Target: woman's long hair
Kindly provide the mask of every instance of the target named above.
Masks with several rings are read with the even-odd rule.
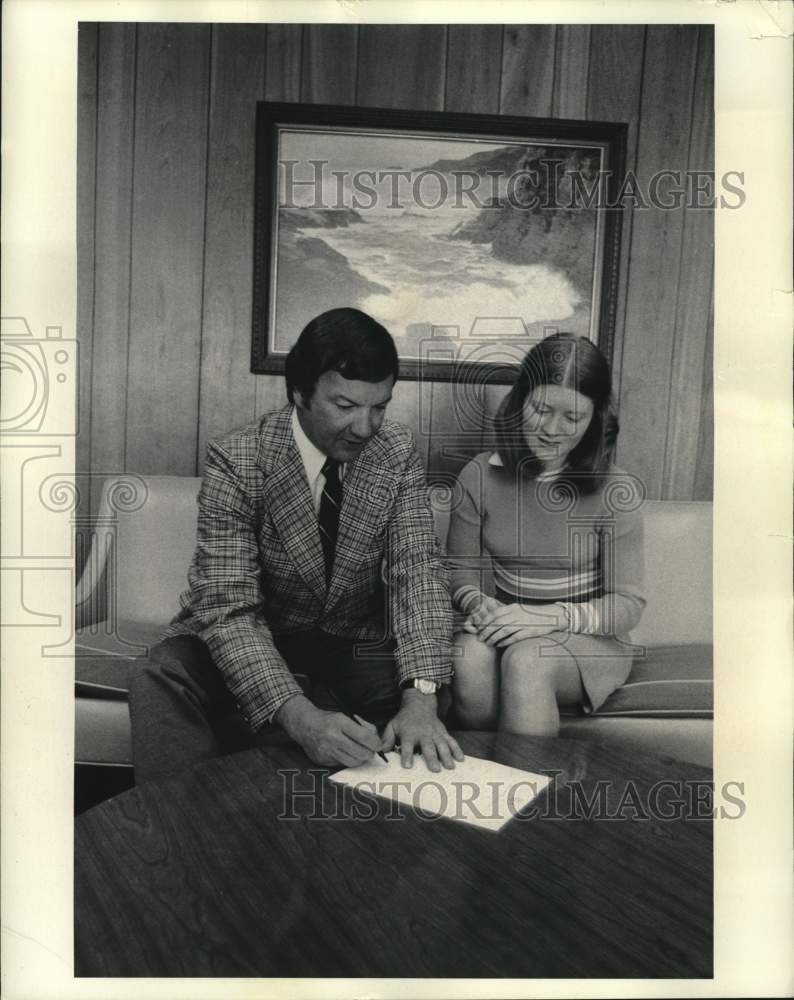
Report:
[[[556,385],[575,390],[593,402],[593,416],[583,437],[568,455],[561,473],[567,480],[571,480],[582,494],[592,493],[600,488],[614,451],[618,430],[618,420],[612,402],[610,369],[602,353],[589,339],[568,333],[558,333],[546,338],[531,349],[522,362],[516,382],[498,410],[495,420],[498,453],[506,469],[533,479],[543,470],[543,464],[526,443],[524,409],[528,397],[535,388],[545,385]]]

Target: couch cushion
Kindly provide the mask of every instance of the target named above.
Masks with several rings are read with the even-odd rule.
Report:
[[[185,589],[188,566],[195,546],[196,502],[200,479],[173,477],[138,477],[141,502],[125,504],[109,502],[119,492],[112,476],[104,486],[102,512],[111,527],[113,557],[105,568],[106,585],[113,596],[113,604],[120,617],[148,624],[159,633],[178,609],[180,591]],[[631,638],[636,643],[655,646],[673,643],[707,643],[711,641],[712,504],[706,501],[646,501],[644,505],[646,609]],[[454,488],[449,483],[433,485],[429,493],[439,539],[445,543]]]
[[[639,623],[632,633],[633,642],[653,646],[694,643],[705,644],[712,642],[712,523],[713,505],[709,502],[663,500],[659,501],[647,500],[642,507],[644,526],[645,594],[647,603]]]
[[[109,689],[79,684],[75,704],[75,764],[132,767],[131,729],[128,704],[125,695],[109,697]]]
[[[130,671],[137,669],[146,661],[149,651],[161,638],[164,627],[147,624],[120,621],[113,634],[106,634],[105,623],[77,630],[75,640],[75,682],[98,685],[127,690]]]
[[[107,688],[109,697],[114,698],[116,693],[128,691],[130,676],[146,664],[150,651],[162,638],[163,627],[123,621],[119,625],[116,636],[109,636],[98,633],[91,634],[89,629],[78,630],[75,642],[75,676],[78,692],[90,697],[101,697],[101,688]],[[305,674],[295,673],[297,680],[305,689],[310,684]],[[86,691],[80,688],[94,689]]]
[[[188,568],[196,545],[197,495],[202,480],[195,478],[165,477],[145,477],[146,493],[145,502],[135,509],[117,511],[116,567],[117,577],[113,586],[117,608],[123,617],[154,626],[160,631],[178,610],[180,593],[186,588]]]
[[[713,714],[713,651],[711,645],[686,645],[651,647],[647,649],[644,657],[637,659],[627,682],[610,696],[592,717],[614,716],[700,718],[711,718]]]
[[[129,686],[130,673],[138,667],[145,660],[120,657],[97,657],[83,658],[77,650],[75,658],[75,677],[78,693],[81,685],[95,685],[126,692]]]
[[[119,656],[129,658],[147,657],[149,651],[162,637],[168,623],[156,624],[125,620],[120,620],[109,632],[110,622],[103,622],[77,629],[75,635],[75,654],[89,658],[93,656]]]

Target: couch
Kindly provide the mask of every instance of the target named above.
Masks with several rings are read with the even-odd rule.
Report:
[[[99,512],[94,525],[91,552],[77,589],[76,686],[76,761],[79,784],[96,786],[95,798],[132,783],[129,717],[126,692],[130,672],[138,669],[176,609],[194,547],[198,478],[129,475],[112,477],[104,485]],[[634,666],[627,682],[594,715],[564,717],[560,734],[566,737],[605,740],[711,766],[712,719],[711,502],[645,501],[647,608],[631,638],[637,647]],[[448,522],[448,489],[433,488],[431,494],[439,538],[445,540]]]

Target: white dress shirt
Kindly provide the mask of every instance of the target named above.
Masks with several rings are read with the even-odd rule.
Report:
[[[312,496],[315,512],[319,515],[321,499],[326,480],[322,472],[322,468],[328,457],[311,442],[303,430],[298,417],[297,408],[293,407],[291,418],[292,429],[295,442],[299,452]],[[340,481],[344,478],[347,464],[340,463]]]

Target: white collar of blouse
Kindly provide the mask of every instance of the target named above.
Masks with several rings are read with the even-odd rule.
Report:
[[[488,465],[496,467],[504,467],[504,463],[498,452],[494,451],[491,454],[488,460]],[[551,470],[553,471],[539,473],[535,480],[539,481],[548,481],[554,479],[558,475],[561,470]]]

